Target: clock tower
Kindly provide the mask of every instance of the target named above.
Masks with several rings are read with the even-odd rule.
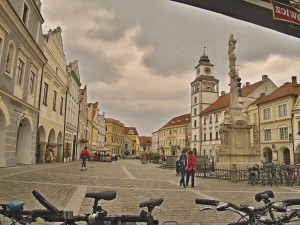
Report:
[[[191,83],[191,126],[192,130],[191,143],[190,147],[198,156],[201,151],[202,127],[203,122],[200,119],[200,113],[204,110],[210,105],[218,99],[219,95],[219,80],[214,77],[214,65],[210,61],[209,57],[205,53],[205,48],[204,52],[195,68],[195,79]]]

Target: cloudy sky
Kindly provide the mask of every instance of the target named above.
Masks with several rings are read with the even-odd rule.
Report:
[[[220,80],[220,90],[228,91],[228,39],[231,32],[238,39],[236,53],[241,78],[244,84],[247,80],[251,83],[259,81],[263,74],[267,74],[277,86],[291,80],[291,76],[297,75],[300,80],[300,40],[271,30],[211,12],[166,0],[43,0],[42,13],[45,20],[43,27],[44,33],[59,26],[63,29],[63,41],[67,62],[78,59],[82,85],[87,85],[89,102],[99,101],[101,113],[105,112],[106,117],[110,117],[121,121],[127,126],[132,126],[136,127],[140,135],[149,135],[161,127],[173,117],[190,112],[190,82],[195,79],[195,68],[205,45],[207,54],[215,67],[215,77]]]

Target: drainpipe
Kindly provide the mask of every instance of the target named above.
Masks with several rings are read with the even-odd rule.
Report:
[[[40,109],[41,97],[42,85],[43,81],[44,67],[45,67],[47,63],[47,59],[46,62],[43,64],[42,69],[41,75],[40,88],[39,92],[38,105],[38,109],[37,124],[37,134],[38,134],[39,124],[40,126],[39,122],[40,124]],[[39,142],[39,135],[37,135],[36,136],[36,150],[35,154],[37,154],[37,150]],[[40,162],[40,157],[39,160]]]
[[[292,146],[293,150],[292,148],[294,161],[293,159],[295,165],[295,161],[296,157],[295,158],[296,154],[295,156],[294,143],[294,137],[293,133],[294,135],[293,126],[293,122],[294,114],[292,111],[291,116],[291,136]]]

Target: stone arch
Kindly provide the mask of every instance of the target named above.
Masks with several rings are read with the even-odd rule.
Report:
[[[286,165],[290,165],[291,163],[291,153],[290,149],[284,146],[280,148],[279,151],[279,155],[280,161],[286,164]]]
[[[36,163],[41,162],[41,163],[44,162],[45,150],[47,141],[46,136],[46,132],[44,127],[42,126],[41,126],[38,128],[37,137],[38,142],[37,140],[36,158]]]
[[[18,125],[16,149],[16,159],[17,163],[22,164],[30,164],[31,162],[31,155],[32,139],[32,135],[31,128],[29,120],[25,117],[22,118],[18,120]]]
[[[5,120],[6,126],[10,125],[11,121],[10,120],[9,112],[6,105],[2,100],[0,96],[0,109],[2,112]]]
[[[23,118],[26,118],[28,123],[29,123],[29,124],[31,131],[34,131],[33,122],[32,118],[28,110],[24,110],[20,115],[17,121],[21,121]]]
[[[272,149],[268,147],[265,147],[263,150],[263,162],[267,163],[271,163],[273,159],[273,156]]]
[[[52,128],[49,133],[48,138],[48,144],[52,144],[50,145],[55,144],[56,144],[55,132],[56,131]]]
[[[4,146],[0,148],[0,167],[4,167],[6,166],[5,157],[5,145],[6,131],[7,121],[6,117],[4,113],[0,107],[0,146]]]
[[[299,143],[295,149],[295,158],[294,161],[295,159],[295,163],[300,164],[300,145]]]

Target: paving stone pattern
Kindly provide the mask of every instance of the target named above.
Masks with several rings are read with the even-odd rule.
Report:
[[[111,214],[137,214],[141,210],[138,206],[140,202],[153,198],[164,197],[164,203],[158,208],[154,210],[154,216],[162,222],[168,220],[176,220],[179,224],[186,225],[220,225],[235,221],[239,218],[236,214],[227,211],[223,212],[211,211],[200,212],[201,205],[195,205],[195,198],[210,198],[237,203],[247,203],[253,206],[264,204],[255,202],[254,195],[257,193],[266,190],[272,190],[275,194],[275,199],[280,200],[290,198],[300,198],[300,187],[296,186],[288,187],[283,184],[277,187],[263,186],[259,184],[255,186],[250,185],[245,182],[234,183],[224,180],[204,179],[196,178],[196,188],[189,187],[185,189],[179,186],[180,177],[175,176],[175,170],[161,169],[157,164],[142,164],[137,160],[118,160],[116,164],[104,162],[88,162],[88,171],[80,171],[80,162],[57,163],[31,166],[20,166],[13,168],[4,168],[0,169],[0,203],[17,200],[25,200],[25,209],[43,208],[34,198],[31,193],[33,189],[40,191],[45,197],[60,209],[68,210],[71,202],[81,202],[76,213],[91,213],[93,201],[90,199],[85,199],[75,194],[77,189],[81,191],[81,189],[91,192],[113,189],[117,190],[117,197],[112,201],[101,201],[100,204]],[[7,221],[2,219],[2,223],[6,225]],[[38,224],[46,224],[40,221]],[[300,224],[295,222],[289,224]]]

